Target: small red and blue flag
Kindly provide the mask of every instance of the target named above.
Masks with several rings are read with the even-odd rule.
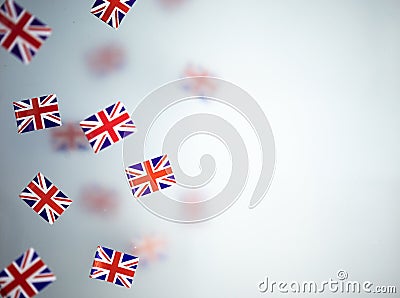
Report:
[[[96,251],[95,256],[90,273],[89,277],[93,279],[98,279],[119,285],[127,288],[131,288],[133,281],[134,276],[138,265],[139,259],[138,257],[101,246],[98,246]]]
[[[144,161],[144,162],[132,165],[126,168],[125,170],[129,184],[132,190],[134,196],[138,198],[149,194],[159,190],[167,188],[171,186],[176,183],[176,181],[169,161],[167,155],[163,155],[152,159]]]
[[[32,247],[26,251],[26,252],[0,272],[0,293],[2,297],[13,298],[29,298],[35,296],[46,287],[56,280],[56,276],[51,271],[35,251]]]

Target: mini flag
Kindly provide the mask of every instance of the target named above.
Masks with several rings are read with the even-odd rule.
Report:
[[[87,58],[87,63],[90,71],[96,75],[101,76],[108,75],[120,69],[124,66],[126,58],[125,52],[123,47],[119,45],[114,43],[110,43],[98,48],[93,49],[88,53]]]
[[[148,235],[138,239],[132,241],[131,246],[131,252],[136,255],[140,256],[141,262],[143,265],[160,260],[165,258],[166,242],[163,238],[152,235]]]
[[[195,67],[192,65],[188,65],[185,69],[183,75],[183,77],[194,77],[195,79],[190,81],[190,84],[186,85],[183,86],[183,88],[192,93],[196,95],[203,95],[211,93],[215,91],[216,87],[215,85],[205,78],[203,77],[212,77],[213,75],[207,70],[203,68],[199,67]]]
[[[70,205],[72,201],[50,181],[41,173],[39,172],[36,176],[27,186],[22,192],[19,196],[26,203],[37,213],[45,220],[52,225]]]
[[[119,285],[127,288],[131,288],[133,280],[137,267],[139,260],[139,258],[135,256],[110,249],[102,246],[98,246],[95,255],[95,257],[89,277],[94,279],[98,279]]]
[[[204,195],[200,195],[197,193],[186,195],[181,198],[181,201],[185,203],[183,204],[182,205],[182,211],[184,218],[188,219],[189,221],[193,221],[197,220],[202,217],[200,216],[205,213],[204,205],[202,205],[202,201],[205,200]]]
[[[88,146],[86,138],[83,132],[78,123],[68,122],[59,127],[55,128],[51,131],[51,137],[54,149],[57,151],[66,151],[87,150]]]
[[[95,114],[80,122],[80,125],[95,153],[97,153],[102,150],[121,140],[131,134],[137,129],[122,103],[118,101],[116,104],[111,105]]]
[[[156,191],[167,188],[171,186],[176,183],[172,168],[166,154],[161,156],[130,166],[125,169],[129,184],[132,190],[134,196],[138,198]]]
[[[54,127],[61,126],[61,120],[56,94],[50,94],[50,95],[33,98],[20,101],[14,102],[13,103],[17,125],[17,133],[23,133],[31,131]]]
[[[165,8],[170,9],[177,7],[185,2],[187,0],[159,0],[160,4]]]
[[[84,186],[81,192],[80,200],[84,208],[88,211],[99,214],[111,213],[115,211],[119,206],[119,198],[117,193],[115,190],[96,184],[89,184]]]
[[[31,61],[44,42],[50,35],[52,30],[46,25],[12,0],[6,0],[0,7],[0,42],[1,46],[11,53],[24,63],[27,64]]]
[[[2,297],[13,298],[26,298],[33,297],[57,279],[56,277],[46,265],[34,250],[33,248],[29,248],[26,252],[0,272],[0,293]]]
[[[91,13],[115,29],[119,28],[120,24],[135,2],[137,0],[96,0],[91,10]]]

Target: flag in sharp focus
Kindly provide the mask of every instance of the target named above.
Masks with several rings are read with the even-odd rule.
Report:
[[[56,277],[34,250],[33,248],[29,248],[26,252],[0,272],[0,293],[2,297],[23,298],[33,297],[57,279]]]
[[[65,151],[88,150],[88,144],[85,136],[83,132],[78,123],[72,122],[67,122],[61,126],[56,128],[51,131],[51,138],[53,145],[54,149],[58,151]]]
[[[131,288],[133,280],[137,267],[139,260],[139,258],[135,256],[110,249],[102,246],[98,246],[95,254],[95,258],[90,272],[90,278],[103,280],[118,285],[123,286],[127,288]]]
[[[36,176],[27,186],[22,192],[19,196],[26,203],[37,213],[45,220],[49,223],[52,224],[62,215],[72,202],[68,197],[41,173],[39,172]]]
[[[136,164],[130,166],[125,169],[126,174],[131,188],[134,196],[138,198],[156,191],[167,188],[171,186],[176,183],[172,168],[166,154],[161,156]]]
[[[90,12],[101,20],[115,29],[119,28],[120,24],[135,2],[137,0],[96,0]]]
[[[90,116],[79,123],[95,153],[97,153],[102,150],[121,140],[136,131],[136,127],[133,122],[122,103],[118,101],[118,102]]]
[[[13,102],[14,110],[17,123],[17,133],[23,133],[31,131],[44,129],[59,126],[61,126],[61,118],[60,116],[57,98],[55,94],[51,94],[49,95]]]
[[[24,63],[27,64],[31,61],[44,42],[50,35],[52,30],[46,25],[12,0],[6,0],[0,7],[0,42],[1,46],[11,53]]]

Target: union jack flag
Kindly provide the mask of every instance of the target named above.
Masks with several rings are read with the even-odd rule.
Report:
[[[57,279],[56,277],[34,250],[33,248],[29,248],[26,252],[0,272],[0,293],[2,297],[13,298],[24,298],[33,297]]]
[[[174,8],[184,3],[187,0],[159,0],[160,4],[166,8],[168,8],[169,9]]]
[[[171,186],[176,183],[172,168],[168,159],[167,155],[164,155],[130,166],[125,169],[129,184],[132,190],[134,196],[138,198],[156,191],[167,188]]]
[[[142,265],[146,265],[149,263],[164,259],[166,256],[165,252],[166,250],[166,241],[163,237],[152,235],[147,235],[138,239],[134,239],[131,243],[131,247],[130,251],[136,255],[140,256],[141,262]]]
[[[0,7],[0,43],[6,50],[14,55],[25,64],[28,64],[47,38],[50,36],[52,30],[46,25],[12,0],[6,0]]]
[[[101,185],[92,183],[93,184],[88,184],[83,187],[80,196],[80,200],[83,206],[86,210],[94,213],[101,214],[112,213],[116,211],[119,206],[119,198],[118,193],[114,190]]]
[[[96,153],[121,140],[136,131],[136,127],[133,122],[122,103],[118,101],[118,102],[90,116],[86,119],[80,122],[80,125],[95,153]]]
[[[90,71],[97,75],[101,76],[108,75],[122,68],[126,62],[126,55],[125,51],[123,47],[119,45],[114,43],[110,43],[97,48],[92,49],[88,52],[87,57],[87,61]]]
[[[196,67],[190,64],[184,69],[183,77],[194,77],[195,79],[190,81],[191,83],[183,86],[183,88],[197,95],[202,96],[213,92],[216,90],[216,86],[209,80],[205,77],[210,77],[215,76],[211,72],[199,66]]]
[[[23,133],[31,131],[54,127],[61,126],[61,120],[56,94],[50,94],[50,95],[33,98],[20,101],[14,102],[13,103],[17,125],[17,129],[18,133]]]
[[[135,256],[110,249],[102,246],[98,246],[95,255],[95,257],[89,277],[94,279],[98,279],[119,285],[127,288],[131,288],[133,280],[137,267],[139,260],[139,258]]]
[[[37,213],[45,220],[49,223],[53,224],[69,206],[73,202],[50,181],[41,173],[39,172],[36,176],[27,186],[22,192],[19,196],[25,202]]]
[[[78,123],[73,122],[69,122],[63,124],[63,125],[52,130],[51,133],[52,142],[55,150],[60,151],[86,150],[88,149],[88,146],[86,138],[80,127]]]
[[[115,29],[119,28],[120,24],[125,16],[129,11],[135,2],[137,0],[96,0],[91,10],[91,13]]]

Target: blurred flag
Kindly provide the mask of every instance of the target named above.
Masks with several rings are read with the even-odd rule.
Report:
[[[194,66],[190,64],[185,68],[182,77],[196,77],[196,79],[189,82],[191,83],[187,85],[183,85],[184,90],[185,89],[193,95],[197,95],[201,96],[206,94],[210,94],[216,90],[217,86],[209,80],[202,77],[213,77],[214,75],[209,71],[199,66]]]
[[[57,99],[56,94],[50,94],[50,95],[33,98],[20,101],[14,102],[13,103],[17,125],[17,129],[18,133],[23,133],[31,131],[54,127],[61,125],[61,121]]]
[[[0,272],[0,293],[2,297],[11,297],[16,298],[33,297],[57,279],[55,276],[35,251],[32,247],[26,251],[26,252]]]
[[[98,246],[95,255],[89,278],[98,279],[119,285],[127,288],[131,288],[136,269],[138,264],[139,258],[135,256],[110,249],[102,246]]]
[[[102,76],[110,74],[122,68],[126,62],[126,54],[124,48],[120,45],[114,43],[110,43],[93,49],[87,54],[87,63],[90,71],[95,75]]]
[[[167,188],[171,186],[176,183],[175,178],[173,174],[172,168],[168,159],[167,155],[163,155],[137,164],[132,165],[125,169],[129,184],[132,190],[134,196],[138,198],[156,191]]]
[[[190,194],[192,195],[187,195],[182,198],[182,200],[185,204],[184,203],[182,211],[184,214],[184,218],[186,218],[189,220],[195,220],[199,218],[201,218],[201,216],[204,210],[204,207],[202,207],[202,201],[201,197],[197,194]]]
[[[72,202],[69,198],[50,181],[41,173],[39,172],[36,176],[27,186],[22,192],[19,196],[28,205],[45,220],[49,223],[52,224],[62,215]]]
[[[96,153],[118,142],[136,131],[136,127],[133,122],[122,103],[119,101],[114,104],[109,106],[102,110],[90,116],[86,119],[80,122],[80,125],[95,153]]]
[[[119,198],[116,191],[112,189],[102,186],[98,184],[87,184],[82,188],[80,197],[80,201],[84,209],[92,213],[99,214],[109,214],[117,210],[119,203]]]
[[[67,151],[67,152],[79,150],[88,150],[88,145],[87,140],[83,132],[78,123],[72,122],[66,122],[62,126],[55,128],[51,131],[51,139],[53,146],[56,151]]]
[[[0,7],[0,45],[12,54],[25,64],[28,64],[36,54],[44,42],[50,35],[52,30],[46,25],[12,0],[6,0]]]
[[[101,20],[115,29],[119,28],[121,22],[129,11],[136,0],[96,0],[90,12]]]
[[[164,238],[157,236],[152,235],[149,235],[136,239],[131,242],[131,246],[130,251],[136,255],[140,256],[141,262],[144,265],[158,261],[164,259],[166,256],[166,242]]]
[[[158,0],[161,6],[167,9],[172,9],[178,7],[186,2],[188,0]]]

